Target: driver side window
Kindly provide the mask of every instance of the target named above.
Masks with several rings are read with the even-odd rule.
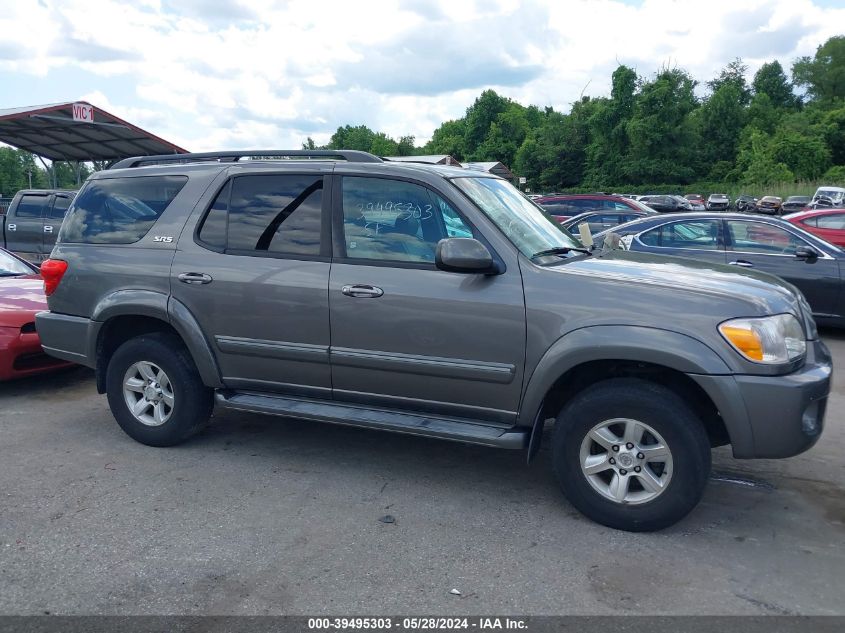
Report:
[[[796,247],[808,245],[802,239],[779,227],[767,223],[743,221],[727,221],[730,240],[729,251],[767,254],[784,254],[789,255],[794,254]]]
[[[442,239],[450,237],[473,237],[472,230],[448,202],[433,192],[419,185],[403,181],[368,177],[344,177],[342,183],[343,227],[347,258],[355,259],[424,263],[434,263],[435,246]]]

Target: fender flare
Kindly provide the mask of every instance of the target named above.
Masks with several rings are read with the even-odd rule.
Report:
[[[553,343],[537,364],[528,381],[523,397],[517,424],[524,427],[532,427],[528,455],[529,462],[539,449],[540,441],[545,420],[541,414],[545,396],[560,376],[577,366],[591,361],[612,360],[624,360],[648,363],[662,366],[688,374],[723,375],[732,373],[725,361],[714,350],[695,338],[674,331],[641,326],[590,326],[569,332]]]
[[[101,324],[115,317],[122,316],[145,316],[160,320],[171,325],[181,337],[193,359],[203,381],[208,387],[219,388],[223,386],[216,358],[197,321],[193,315],[183,304],[164,293],[148,290],[131,289],[118,291],[102,299],[95,308],[92,315],[92,320]],[[89,342],[89,353],[91,358],[96,358],[99,335]]]

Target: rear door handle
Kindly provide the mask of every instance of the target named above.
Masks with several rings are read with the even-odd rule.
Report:
[[[207,284],[212,282],[213,278],[209,275],[203,273],[189,272],[178,274],[178,278],[181,282],[189,284]]]
[[[746,268],[753,268],[754,266],[752,263],[745,260],[737,260],[729,262],[729,265],[734,265]]]
[[[363,284],[357,284],[355,285],[344,285],[341,290],[344,295],[357,298],[376,298],[381,297],[384,293],[382,289],[374,286]]]
[[[52,233],[54,227],[50,225],[45,225],[43,230],[44,230],[45,233]]]

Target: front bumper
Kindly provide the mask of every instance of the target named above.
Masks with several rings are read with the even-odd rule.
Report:
[[[820,340],[808,343],[807,359],[803,367],[790,374],[778,376],[735,375],[729,376],[690,376],[709,394],[719,410],[730,437],[734,456],[738,458],[782,458],[796,455],[811,448],[821,436],[832,375],[832,364],[829,350]]]
[[[43,350],[37,332],[22,332],[20,328],[0,327],[0,381],[21,378],[62,368],[69,366],[69,363],[48,356]]]

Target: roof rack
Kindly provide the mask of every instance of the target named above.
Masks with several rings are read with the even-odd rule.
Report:
[[[134,168],[144,166],[173,163],[217,162],[226,163],[238,162],[244,158],[250,158],[254,160],[277,159],[342,159],[349,162],[364,163],[382,163],[382,159],[370,153],[354,150],[256,150],[242,151],[229,151],[141,156],[123,159],[111,166],[110,169]]]

